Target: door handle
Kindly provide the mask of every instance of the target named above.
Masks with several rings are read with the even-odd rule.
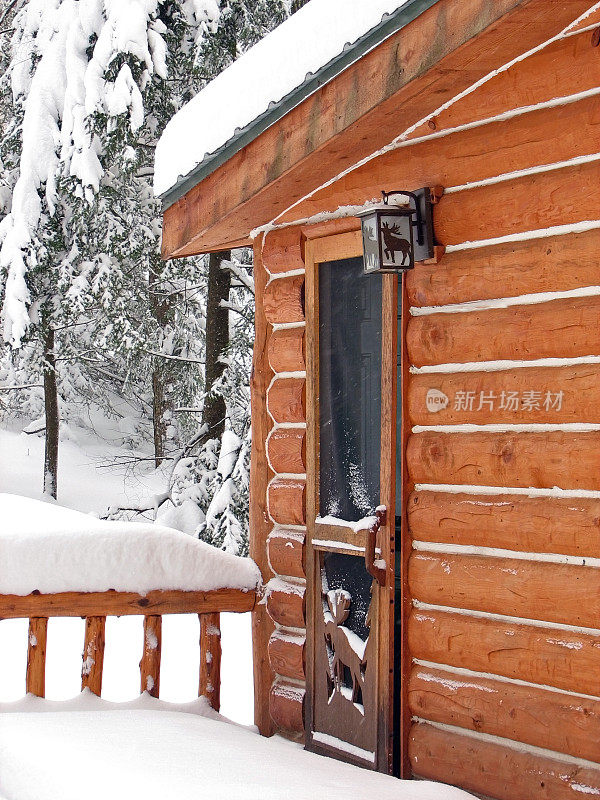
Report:
[[[380,506],[376,509],[374,522],[366,531],[365,561],[365,565],[368,572],[377,582],[380,586],[384,586],[386,582],[386,569],[377,565],[375,555],[377,533],[382,526],[385,526],[387,518],[387,510],[385,506]]]

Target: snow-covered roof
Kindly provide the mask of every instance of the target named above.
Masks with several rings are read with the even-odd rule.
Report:
[[[156,149],[154,191],[169,205],[289,111],[367,52],[434,4],[437,0],[312,0],[259,42],[213,80],[175,115],[165,129]]]
[[[53,593],[73,591],[88,592],[101,592],[110,590],[134,592],[144,595],[153,590],[209,591],[222,588],[254,590],[260,580],[260,574],[253,560],[226,553],[179,531],[151,523],[103,521],[77,511],[20,496],[0,493],[0,594],[27,595],[34,591]]]

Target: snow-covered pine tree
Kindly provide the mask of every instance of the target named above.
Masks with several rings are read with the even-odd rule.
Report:
[[[18,7],[11,25],[10,59],[2,75],[4,108],[0,146],[2,198],[10,194],[10,209],[0,224],[2,284],[2,316],[5,339],[14,349],[4,372],[34,383],[43,379],[47,450],[44,485],[49,494],[56,496],[58,429],[58,390],[105,384],[108,391],[93,395],[97,403],[116,391],[138,397],[141,407],[153,407],[158,460],[162,457],[169,428],[167,393],[178,375],[163,363],[172,360],[183,372],[183,401],[198,389],[198,365],[185,373],[186,355],[167,358],[197,340],[201,306],[197,270],[191,264],[163,265],[159,258],[160,204],[153,198],[151,186],[154,145],[168,119],[204,80],[195,56],[202,38],[213,29],[220,11],[215,0],[131,0],[107,2],[100,0],[29,0]],[[159,401],[147,390],[149,373]]]
[[[168,449],[187,435],[191,438],[179,451],[170,494],[180,509],[192,503],[206,514],[202,535],[219,546],[244,551],[246,545],[249,442],[249,393],[252,329],[252,284],[248,253],[233,254],[223,265],[231,274],[215,307],[226,306],[232,316],[225,341],[211,351],[208,390],[225,414],[212,439],[197,429],[205,357],[206,295],[211,259],[191,259],[164,264],[159,257],[160,207],[151,190],[154,148],[166,122],[198,89],[294,10],[287,0],[143,0],[0,0],[0,13],[8,22],[2,43],[0,110],[0,218],[2,315],[6,339],[15,348],[5,352],[0,367],[0,382],[7,388],[8,410],[34,417],[45,407],[55,437],[48,436],[47,490],[56,490],[56,456],[59,398],[64,416],[83,403],[118,417],[130,412],[139,422],[152,417],[156,462],[169,455]],[[41,379],[47,383],[45,404]]]

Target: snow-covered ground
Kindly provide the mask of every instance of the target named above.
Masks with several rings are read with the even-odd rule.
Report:
[[[164,480],[147,462],[142,466],[107,467],[118,458],[125,459],[128,454],[126,449],[101,442],[77,428],[60,446],[58,499],[60,504],[85,512],[102,513],[108,506],[125,501],[138,503],[163,490]],[[222,669],[222,714],[242,724],[251,724],[253,716],[253,697],[250,614],[223,614],[221,618],[223,654]],[[161,698],[173,702],[189,702],[197,696],[199,661],[199,623],[196,615],[170,615],[164,617],[161,674]],[[139,693],[139,661],[142,650],[142,617],[124,617],[107,619],[103,695],[107,700],[122,701],[135,698]],[[83,620],[54,618],[49,623],[46,692],[48,698],[57,700],[73,697],[80,692],[81,653],[83,642]],[[42,471],[44,440],[40,437],[0,429],[0,491],[41,499]],[[27,622],[23,620],[0,620],[0,702],[13,701],[23,696],[27,646]]]

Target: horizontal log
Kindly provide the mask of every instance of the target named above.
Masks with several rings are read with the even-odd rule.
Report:
[[[344,180],[332,183],[301,202],[301,213],[297,207],[288,215],[290,219],[298,219],[297,213],[311,215],[334,210],[342,205],[364,202],[378,195],[381,185],[399,185],[415,188],[423,185],[453,187],[540,165],[555,163],[596,152],[598,137],[596,125],[600,122],[597,97],[591,97],[559,107],[547,108],[484,125],[461,130],[440,139],[431,137],[432,129],[425,130],[426,140],[386,152],[354,170]],[[559,128],[562,136],[555,136]]]
[[[301,429],[276,429],[271,434],[267,443],[270,465],[275,473],[303,474],[306,470],[305,430]]]
[[[272,687],[269,698],[269,708],[271,716],[276,725],[284,731],[301,734],[304,730],[304,709],[305,691],[301,686],[283,681],[276,681]]]
[[[590,33],[556,41],[512,67],[497,74],[476,91],[467,95],[433,118],[436,132],[499,114],[511,109],[534,104],[592,89],[598,86],[600,71],[596,51],[590,45]],[[429,133],[431,128],[424,124],[411,135],[415,137]],[[572,19],[576,18],[580,12],[573,9]]]
[[[600,246],[600,230],[592,230],[580,234],[549,237],[544,239],[514,242],[471,250],[446,253],[440,263],[435,265],[416,264],[414,269],[406,273],[407,294],[411,307],[434,306],[506,297],[532,293],[572,290],[581,287],[597,285],[600,279],[597,257]]]
[[[269,563],[274,573],[285,576],[305,578],[305,533],[278,527],[272,531],[267,540],[267,550]]]
[[[145,595],[140,595],[135,593],[110,591],[106,592],[73,592],[50,594],[34,593],[26,596],[10,595],[0,595],[0,619],[19,618],[40,616],[55,617],[75,617],[172,614],[189,613],[206,613],[216,611],[246,612],[253,610],[256,600],[256,592],[234,589],[221,589],[207,592],[179,591],[152,591]]]
[[[552,300],[546,303],[453,314],[434,314],[412,318],[408,323],[407,342],[410,362],[417,366],[447,363],[492,360],[528,360],[548,357],[567,358],[600,354],[600,329],[597,323],[600,312],[600,297]]]
[[[292,227],[271,231],[265,235],[261,252],[263,264],[270,273],[277,273],[289,271],[304,267],[301,240],[301,229]]]
[[[268,507],[270,516],[273,522],[283,525],[304,525],[306,521],[306,504],[305,500],[306,486],[305,481],[277,478],[268,485]]]
[[[591,699],[523,685],[419,666],[412,669],[408,689],[409,706],[413,715],[432,721],[493,735],[585,759],[600,760],[600,699]]]
[[[540,173],[443,196],[436,207],[434,215],[434,232],[439,243],[446,246],[520,233],[527,231],[583,221],[600,219],[600,195],[595,189],[600,178],[600,166],[597,161],[572,167]]]
[[[414,552],[409,561],[409,583],[412,597],[425,603],[569,625],[597,628],[600,618],[600,571],[594,567],[472,555],[459,555],[440,553]]]
[[[558,432],[532,433],[447,433],[427,432],[411,435],[407,449],[407,462],[411,478],[416,483],[459,484],[473,484],[493,486],[579,489],[594,490],[600,489],[600,432]]]
[[[584,796],[600,794],[600,769],[582,766],[486,740],[439,729],[425,723],[416,723],[411,728],[409,744],[409,756],[414,773],[422,778],[454,784],[468,791],[503,800],[525,799],[530,800],[580,800]]]
[[[274,421],[282,424],[304,422],[306,418],[306,381],[302,378],[279,378],[270,385],[267,395],[267,404],[268,410]]]
[[[408,503],[408,516],[411,535],[416,540],[454,544],[482,546],[533,552],[543,552],[600,558],[600,499],[546,498],[533,498],[515,495],[474,495],[424,491],[412,493]]]
[[[264,312],[268,322],[272,324],[281,323],[299,322],[304,321],[304,275],[280,278],[269,282],[265,290],[263,300]]]
[[[414,658],[461,668],[494,674],[580,693],[600,696],[600,635],[503,621],[444,611],[414,609],[410,615],[408,627],[409,648]]]
[[[306,624],[305,611],[305,587],[276,578],[276,582],[272,581],[268,584],[267,599],[267,610],[272,620],[283,627],[298,628],[304,628]]]
[[[283,633],[276,630],[270,637],[268,648],[269,661],[273,672],[284,677],[305,680],[305,637],[297,635]]]
[[[269,363],[274,372],[292,372],[305,370],[305,344],[304,327],[274,330],[269,340],[268,351]]]
[[[533,423],[597,423],[600,419],[600,365],[593,364],[571,367],[547,368],[523,368],[490,372],[469,372],[445,374],[418,374],[411,376],[408,394],[409,415],[412,423],[418,425]],[[436,397],[442,399],[441,403],[435,402]]]

